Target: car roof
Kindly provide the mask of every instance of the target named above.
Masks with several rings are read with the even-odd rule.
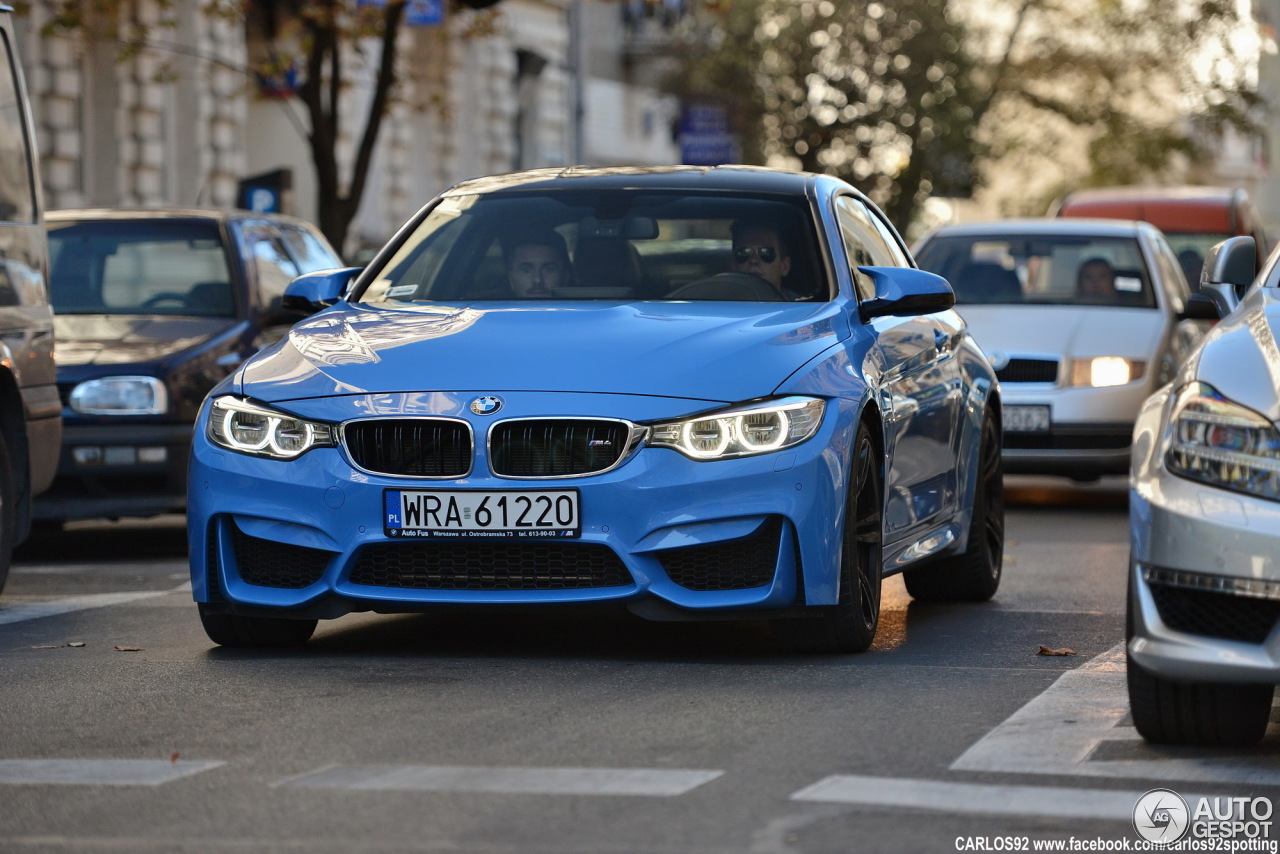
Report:
[[[579,189],[655,189],[753,192],[805,196],[817,185],[827,182],[844,184],[831,177],[810,173],[740,165],[716,166],[590,167],[580,166],[531,170],[469,179],[450,187],[444,195],[450,196],[518,190]]]
[[[1125,187],[1102,188],[1076,191],[1065,197],[1057,208],[1058,216],[1120,216],[1148,221],[1167,231],[1201,233],[1233,233],[1241,226],[1237,221],[1238,209],[1245,205],[1246,195],[1243,190],[1212,186],[1188,186],[1163,188]]]
[[[170,207],[160,208],[132,207],[110,207],[102,208],[62,209],[46,211],[45,221],[116,220],[121,221],[147,219],[203,219],[221,223],[242,220],[272,221],[300,225],[313,229],[314,225],[299,218],[283,214],[258,212],[241,209],[215,209]]]
[[[1144,224],[1131,220],[1096,218],[1047,218],[1010,219],[942,225],[933,231],[931,236],[973,236],[978,235],[1007,236],[1051,236],[1055,235],[1113,237],[1133,237],[1139,233]]]

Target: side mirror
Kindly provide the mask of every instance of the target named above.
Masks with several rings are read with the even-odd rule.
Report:
[[[1195,293],[1188,300],[1183,310],[1178,316],[1178,320],[1205,320],[1216,321],[1220,319],[1222,315],[1216,301],[1206,293]]]
[[[281,301],[281,309],[309,315],[333,305],[342,298],[348,287],[362,269],[356,266],[336,269],[318,271],[302,275],[294,279],[288,286]]]
[[[881,316],[908,316],[928,314],[949,309],[955,304],[955,296],[950,284],[941,276],[913,268],[864,266],[857,269],[872,279],[876,296],[860,303],[859,310],[864,321]]]
[[[1254,238],[1247,236],[1236,236],[1218,243],[1209,252],[1201,274],[1200,291],[1210,297],[1217,306],[1221,316],[1226,316],[1235,308],[1244,292],[1254,280],[1257,261],[1257,251]]]

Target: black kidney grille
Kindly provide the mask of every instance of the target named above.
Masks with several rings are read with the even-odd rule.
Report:
[[[777,563],[782,525],[779,517],[772,517],[749,536],[735,541],[665,550],[655,554],[670,579],[677,584],[688,589],[701,591],[750,589],[771,583]]]
[[[1051,383],[1056,381],[1058,369],[1058,362],[1053,360],[1027,359],[1011,359],[1005,367],[997,372],[998,379],[1002,382],[1009,383],[1016,383],[1039,382]]]
[[[350,578],[351,583],[378,587],[442,590],[551,590],[613,587],[633,585],[633,579],[621,560],[611,548],[600,544],[502,540],[490,542],[442,542],[380,543],[367,546],[360,551]]]
[[[238,572],[242,580],[249,584],[274,588],[301,589],[320,580],[333,552],[286,544],[247,535],[232,525],[232,537]]]
[[[631,434],[630,425],[618,421],[562,419],[541,419],[505,422],[495,425],[490,436],[491,471],[500,476],[539,478],[584,475],[609,469],[626,453]]]
[[[1245,597],[1214,591],[1196,590],[1159,583],[1150,583],[1150,589],[1162,621],[1174,630],[1199,635],[1258,644],[1263,643],[1273,630],[1280,615],[1280,601]]]
[[[343,436],[348,452],[356,465],[367,471],[396,476],[441,477],[462,477],[470,471],[472,454],[471,431],[465,423],[448,420],[397,418],[350,422],[343,426]]]

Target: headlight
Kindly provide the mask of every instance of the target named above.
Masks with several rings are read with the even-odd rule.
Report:
[[[1170,471],[1183,477],[1227,489],[1280,501],[1280,431],[1262,415],[1228,400],[1206,383],[1192,383],[1180,391],[1174,406],[1170,444],[1164,460]]]
[[[299,418],[279,411],[255,405],[234,397],[223,397],[213,400],[206,433],[210,440],[220,446],[237,452],[279,459],[293,459],[314,448],[336,446],[332,425]]]
[[[168,409],[167,390],[158,378],[146,376],[112,376],[86,381],[74,387],[69,396],[70,408],[77,413],[89,415],[154,415],[166,413]]]
[[[1095,357],[1095,358],[1073,360],[1070,385],[1074,387],[1108,387],[1124,385],[1141,378],[1145,371],[1145,362],[1132,360],[1120,357]]]
[[[825,406],[824,400],[795,397],[701,416],[685,420],[651,425],[647,443],[651,446],[672,448],[696,460],[714,460],[768,453],[799,444],[814,435],[820,426]]]

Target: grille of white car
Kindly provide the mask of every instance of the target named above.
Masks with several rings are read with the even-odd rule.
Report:
[[[1055,360],[1015,358],[1009,360],[1006,366],[997,371],[997,376],[1002,383],[1051,383],[1056,382],[1059,362]]]

